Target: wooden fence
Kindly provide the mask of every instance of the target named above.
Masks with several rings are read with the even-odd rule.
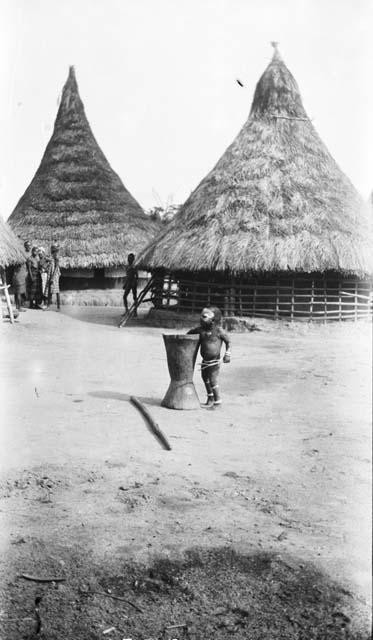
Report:
[[[172,274],[155,276],[152,295],[153,302],[157,308],[168,309],[182,313],[199,313],[202,307],[212,305],[220,308],[224,316],[242,316],[276,318],[284,317],[291,320],[306,319],[316,321],[343,320],[348,319],[355,320],[372,317],[373,285],[371,281],[354,280],[316,279],[293,278],[287,281],[283,279],[275,282],[244,282],[232,279],[228,282],[211,282],[194,279],[179,278]]]

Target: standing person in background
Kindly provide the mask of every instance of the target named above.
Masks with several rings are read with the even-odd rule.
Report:
[[[51,245],[51,258],[48,269],[48,279],[47,283],[48,291],[48,309],[52,303],[52,298],[53,294],[56,294],[57,311],[60,311],[60,292],[59,283],[61,272],[60,273],[59,256],[59,249],[57,245]]]
[[[138,271],[135,265],[135,256],[132,252],[128,256],[128,262],[126,268],[126,275],[124,285],[123,287],[124,291],[123,299],[126,313],[128,310],[128,305],[127,298],[129,293],[132,292],[133,302],[136,303],[137,301],[137,291],[138,275]],[[137,317],[137,312],[135,309],[134,316]]]
[[[29,286],[29,293],[30,309],[37,308],[40,301],[40,284],[39,263],[39,259],[36,245],[32,249],[31,254],[27,260],[27,266]]]
[[[43,247],[39,247],[38,251],[39,259],[39,268],[41,288],[41,308],[43,309],[47,306],[48,298],[48,292],[47,288],[48,278],[49,260]]]
[[[25,295],[26,301],[30,302],[30,289],[31,283],[29,278],[28,265],[28,259],[30,258],[31,254],[31,245],[30,241],[26,240],[24,243],[24,249],[26,256],[26,264],[25,262],[26,270],[26,279],[25,283],[26,289],[26,293]]]
[[[12,286],[14,291],[14,295],[16,308],[20,311],[26,311],[26,309],[21,305],[26,303],[26,286],[27,270],[26,263],[24,262],[19,265],[16,265],[13,272],[12,281]]]

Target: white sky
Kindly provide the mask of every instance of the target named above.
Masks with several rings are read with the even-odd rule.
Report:
[[[0,216],[8,217],[34,175],[52,131],[57,109],[57,100],[67,76],[69,65],[74,63],[81,96],[94,134],[111,165],[140,204],[146,208],[161,203],[181,203],[214,165],[238,132],[248,115],[256,83],[272,56],[271,40],[279,40],[281,54],[299,84],[305,107],[320,135],[339,164],[366,199],[373,188],[373,37],[373,0],[0,0],[0,141]],[[234,81],[237,77],[246,85],[242,88]]]

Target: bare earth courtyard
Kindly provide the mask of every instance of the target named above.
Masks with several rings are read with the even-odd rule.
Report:
[[[100,638],[164,639],[283,638],[369,638],[371,482],[371,324],[349,324],[325,326],[258,324],[262,331],[232,335],[232,364],[222,366],[221,382],[224,404],[220,410],[177,412],[159,406],[169,381],[162,333],[176,332],[136,324],[120,330],[115,326],[119,309],[64,307],[62,313],[27,311],[15,327],[3,323],[0,329],[1,433],[0,538],[2,551],[0,633],[2,639],[94,640]],[[164,451],[128,399],[135,394],[146,404],[171,443],[172,451]],[[201,401],[205,396],[197,367],[194,378]],[[21,574],[37,578],[57,578],[49,583],[26,579]]]

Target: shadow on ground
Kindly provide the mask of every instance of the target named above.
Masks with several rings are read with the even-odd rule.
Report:
[[[41,584],[19,578],[8,584],[3,603],[2,630],[6,638],[27,638],[31,640],[99,640],[106,631],[110,638],[182,640],[222,640],[232,637],[237,640],[285,639],[290,640],[367,640],[369,636],[369,622],[365,606],[347,590],[332,582],[311,565],[303,564],[293,558],[283,559],[273,554],[257,553],[242,555],[229,548],[207,550],[193,549],[176,561],[159,557],[149,566],[121,562],[108,557],[99,565],[79,551],[74,557],[71,549],[61,550],[65,559],[64,568],[55,569],[57,550],[48,550],[50,555],[39,560],[38,574],[65,576],[65,582]]]
[[[102,399],[112,399],[122,401],[130,402],[131,396],[134,394],[126,394],[117,392],[102,390],[103,391],[98,390],[100,391],[88,392],[89,396]],[[145,404],[155,406],[161,406],[161,399],[159,398],[136,396],[139,400]]]
[[[81,322],[90,324],[107,325],[115,327],[118,327],[119,323],[123,316],[123,309],[120,307],[112,307],[92,306],[64,305],[62,308],[62,313]],[[148,309],[144,308],[139,310],[139,317],[130,319],[125,326],[131,327],[140,326],[147,326],[146,317],[148,313]]]

